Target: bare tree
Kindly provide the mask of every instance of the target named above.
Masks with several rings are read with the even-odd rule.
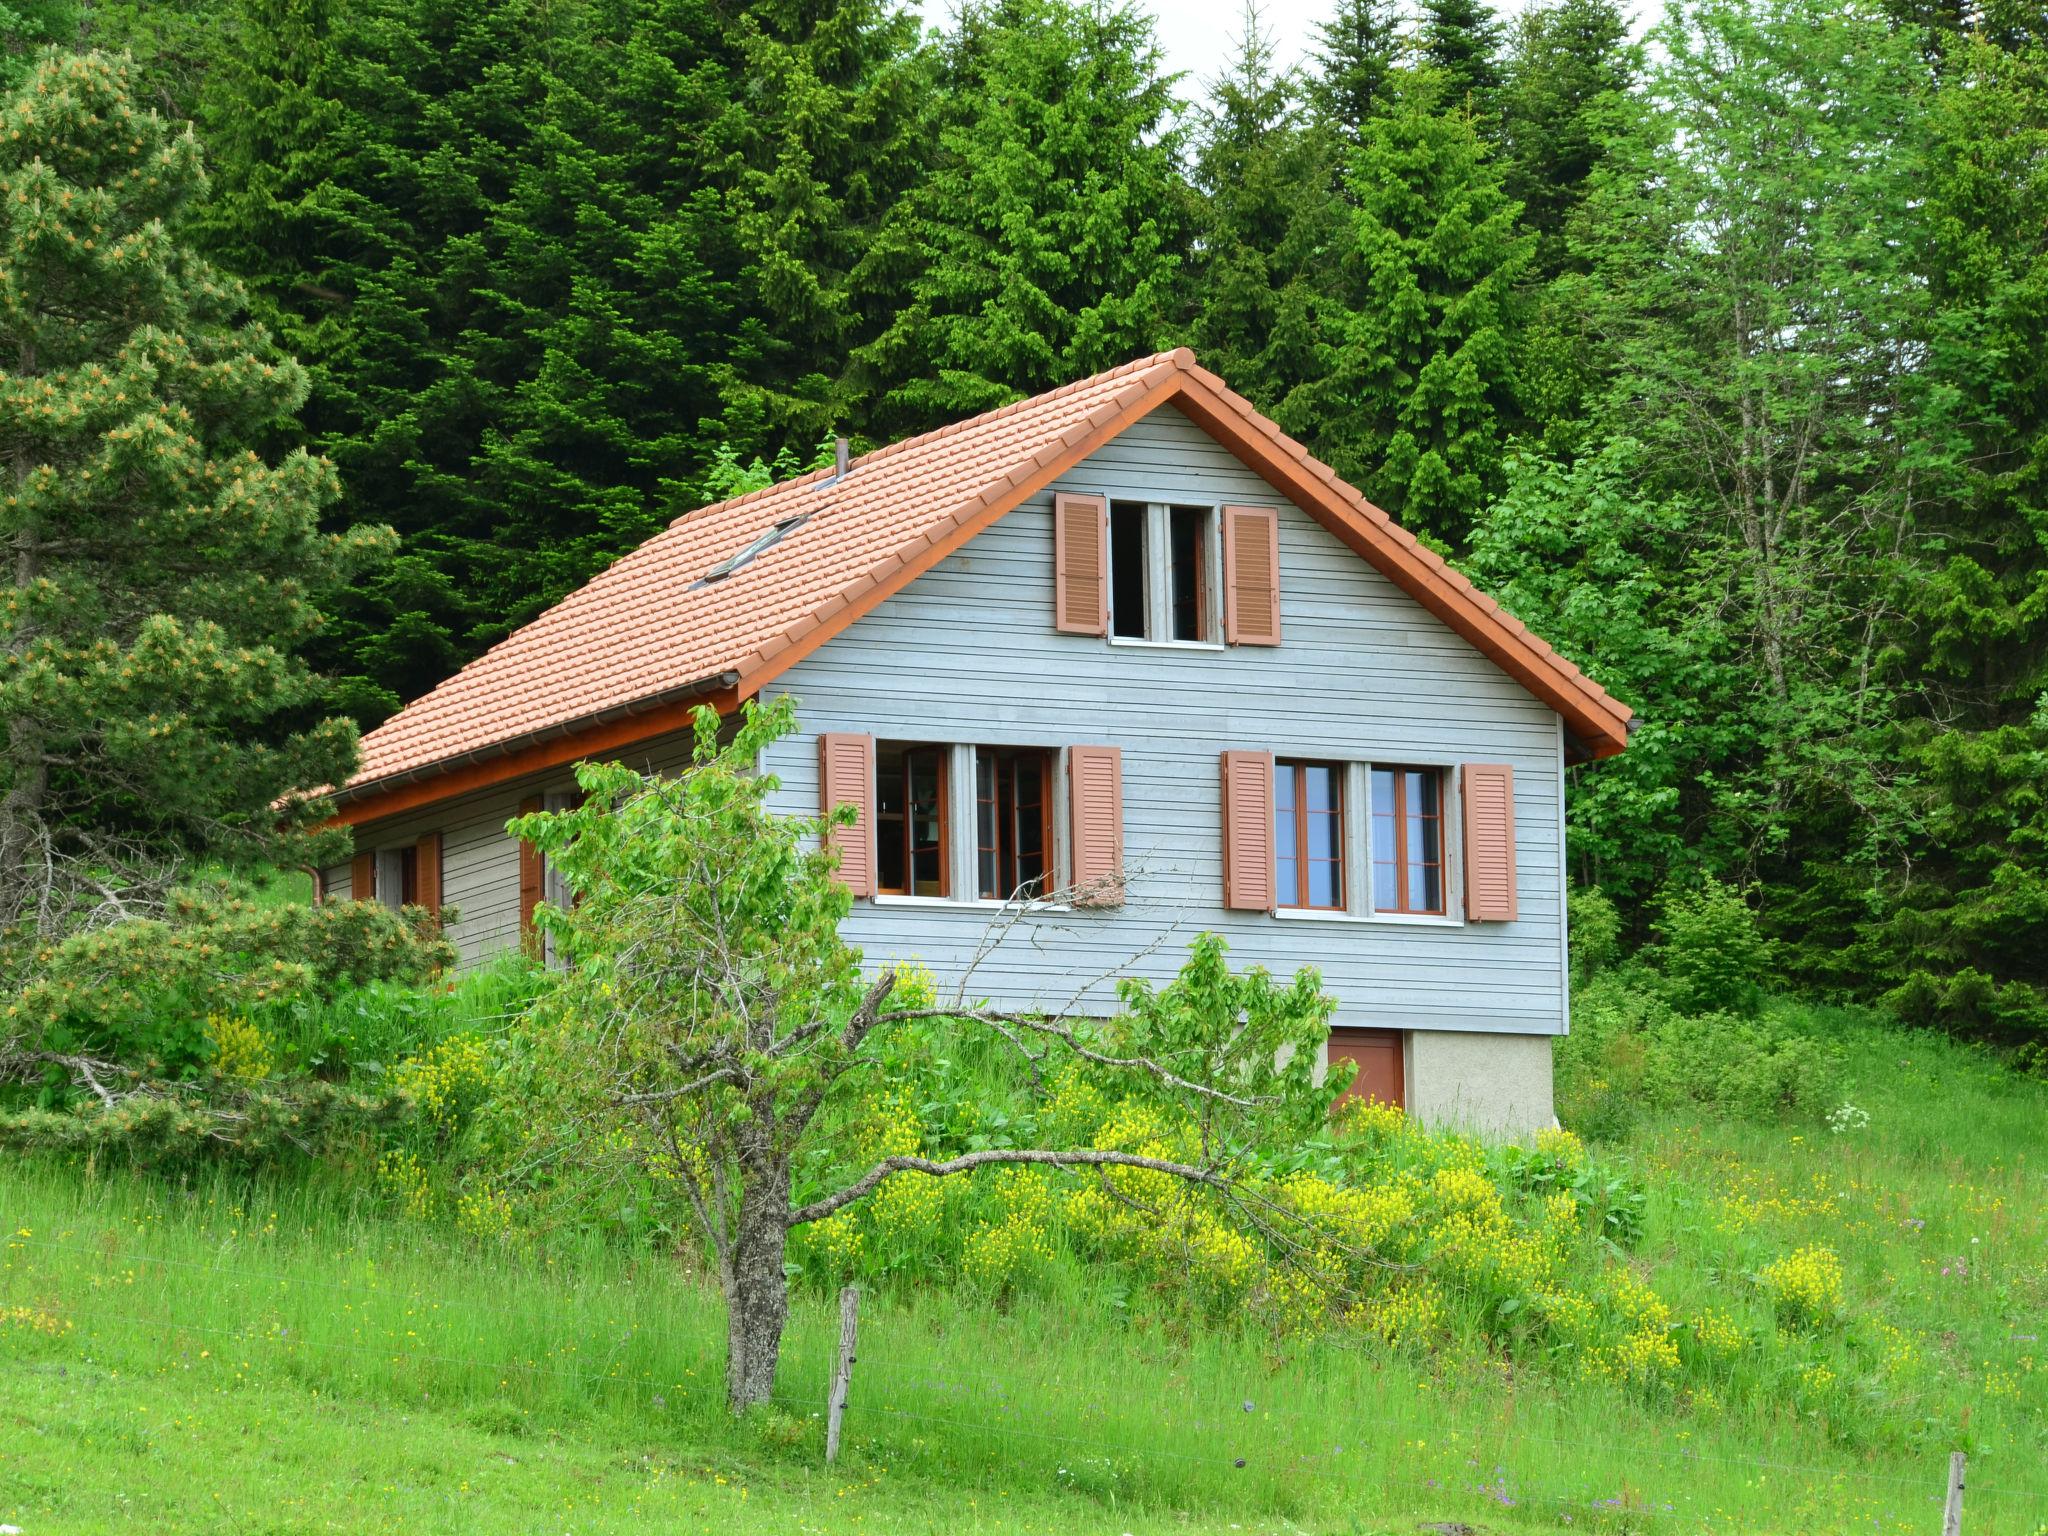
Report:
[[[1285,1123],[1306,1128],[1320,1120],[1326,1098],[1310,1075],[1329,1009],[1312,971],[1281,987],[1262,971],[1231,974],[1219,939],[1200,937],[1178,980],[1162,989],[1122,983],[1123,1012],[1109,1027],[1071,1017],[899,997],[896,975],[866,976],[836,929],[849,908],[818,820],[773,815],[764,804],[774,782],[750,771],[760,748],[794,727],[785,701],[749,711],[735,739],[719,748],[714,716],[700,712],[695,765],[676,778],[646,777],[616,764],[582,768],[583,806],[513,823],[553,860],[575,900],[542,916],[569,962],[544,1005],[556,1011],[561,1071],[579,1110],[581,1147],[610,1146],[658,1176],[704,1239],[729,1309],[727,1397],[737,1413],[769,1400],[789,1304],[784,1263],[791,1229],[835,1215],[897,1177],[947,1177],[1002,1163],[1094,1171],[1142,1168],[1231,1196],[1245,1185],[1246,1153]],[[949,1157],[884,1156],[835,1187],[799,1192],[794,1170],[822,1162],[846,1168],[863,1129],[864,1086],[892,1069],[908,1026],[949,1019],[1005,1042],[1038,1082],[1047,1061],[1072,1062],[1121,1089],[1171,1102],[1184,1133],[1170,1150],[1051,1145],[980,1148]]]

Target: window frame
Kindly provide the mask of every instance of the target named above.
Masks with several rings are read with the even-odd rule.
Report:
[[[1053,806],[1058,750],[1053,748],[975,744],[970,749],[973,766],[974,878],[971,887],[978,901],[1002,904],[1042,901],[1056,885],[1056,855]],[[1010,873],[1015,873],[1020,854],[1015,842],[1021,814],[1016,798],[1016,765],[1035,758],[1039,771],[1039,858],[1042,867],[1036,890],[1020,895],[1025,882],[1004,880],[1006,830],[1011,843],[1007,850]],[[982,842],[982,807],[989,806],[989,821],[996,842],[992,845]],[[982,859],[985,854],[993,860],[995,891],[983,877]],[[983,762],[989,766],[988,795],[983,794]],[[1008,816],[1004,816],[1004,784],[1009,786]]]
[[[1366,764],[1366,813],[1370,820],[1368,843],[1372,869],[1366,890],[1367,906],[1374,917],[1450,919],[1453,915],[1451,826],[1454,820],[1451,802],[1451,773],[1441,765],[1422,763],[1372,763]],[[1426,774],[1433,777],[1437,787],[1435,812],[1422,818],[1437,822],[1437,860],[1420,861],[1426,869],[1433,863],[1437,871],[1439,905],[1432,907],[1412,905],[1409,887],[1410,862],[1407,844],[1411,817],[1406,806],[1409,775]],[[1392,823],[1393,841],[1389,859],[1381,857],[1379,816],[1375,801],[1375,778],[1382,773],[1392,774],[1393,810],[1387,819]],[[1392,865],[1395,881],[1395,905],[1383,908],[1378,901],[1377,872],[1382,863]]]
[[[1274,757],[1275,840],[1273,850],[1274,899],[1276,910],[1337,915],[1348,914],[1351,882],[1347,869],[1350,840],[1350,775],[1347,763],[1329,760]],[[1309,771],[1317,768],[1331,774],[1334,790],[1334,837],[1335,859],[1310,858],[1309,817],[1320,814],[1309,810],[1307,788]],[[1289,776],[1295,853],[1290,861],[1279,853],[1279,794],[1282,775]],[[1328,905],[1311,901],[1311,866],[1322,862],[1335,864],[1336,900]],[[1283,890],[1282,866],[1291,862],[1294,867],[1294,888],[1291,901]]]
[[[1105,638],[1110,645],[1193,651],[1224,651],[1222,599],[1221,502],[1198,499],[1164,499],[1102,493],[1109,525],[1106,543],[1108,562],[1106,583],[1110,609]],[[1143,508],[1144,588],[1143,634],[1134,635],[1118,633],[1116,526],[1118,508]],[[1200,531],[1196,573],[1199,639],[1174,639],[1175,607],[1173,545],[1177,514],[1198,514]]]
[[[952,851],[953,844],[951,779],[953,752],[947,744],[896,738],[875,740],[875,897],[903,900],[951,901],[953,888]],[[917,891],[916,857],[920,846],[912,841],[916,819],[911,781],[913,759],[928,753],[935,761],[938,891]],[[903,810],[900,816],[887,819],[901,821],[903,886],[895,889],[885,883],[882,853],[885,836],[885,814],[882,808],[884,777],[882,758],[884,751],[901,751],[903,758]]]

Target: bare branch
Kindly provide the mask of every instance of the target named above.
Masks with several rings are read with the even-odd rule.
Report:
[[[886,1179],[900,1172],[915,1172],[942,1178],[988,1165],[1023,1164],[1058,1167],[1128,1167],[1160,1172],[1189,1182],[1220,1189],[1232,1187],[1233,1179],[1216,1169],[1124,1152],[1094,1149],[1059,1151],[1043,1149],[988,1149],[941,1161],[915,1156],[893,1156],[882,1160],[851,1185],[791,1212],[786,1223],[792,1227],[823,1219],[869,1194]]]

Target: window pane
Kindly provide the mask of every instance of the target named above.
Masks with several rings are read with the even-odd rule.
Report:
[[[943,796],[943,749],[920,748],[908,754],[909,843],[913,894],[935,896],[945,895],[943,848],[944,801]]]
[[[1440,778],[1436,770],[1408,770],[1408,799],[1410,812],[1434,817],[1439,813],[1438,799]]]
[[[1372,773],[1372,807],[1374,814],[1392,816],[1395,812],[1395,771],[1390,769],[1374,769]]]
[[[1374,865],[1374,907],[1379,910],[1393,910],[1396,906],[1398,897],[1397,886],[1397,868],[1392,862],[1381,862]]]
[[[1177,507],[1170,509],[1172,638],[1182,641],[1199,641],[1207,638],[1207,537],[1209,518],[1208,509]]]
[[[1312,812],[1335,812],[1339,807],[1338,770],[1328,765],[1310,765],[1304,769],[1307,793],[1307,807]]]
[[[1042,754],[1032,753],[1016,757],[1013,768],[1015,802],[1014,825],[1015,866],[1012,892],[1022,889],[1034,894],[1042,892],[1045,882],[1045,823],[1044,818],[1045,760]]]
[[[1411,858],[1427,864],[1441,865],[1441,819],[1432,816],[1424,818],[1412,818],[1409,839],[1409,853]]]
[[[1115,502],[1111,507],[1112,633],[1123,638],[1144,638],[1148,635],[1147,607],[1147,507],[1142,503]]]
[[[1430,865],[1421,867],[1419,872],[1412,870],[1410,878],[1411,900],[1417,903],[1417,910],[1439,912],[1443,910],[1443,903],[1440,866]]]
[[[1334,862],[1314,861],[1308,867],[1309,882],[1308,905],[1333,909],[1341,904],[1341,867]]]

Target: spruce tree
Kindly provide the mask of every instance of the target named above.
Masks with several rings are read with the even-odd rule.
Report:
[[[1332,16],[1317,25],[1319,45],[1314,56],[1314,101],[1323,119],[1347,139],[1356,143],[1366,122],[1380,110],[1386,98],[1389,77],[1403,49],[1393,0],[1338,0]]]
[[[1539,235],[1538,273],[1546,278],[1562,268],[1566,258],[1564,232],[1568,219],[1583,201],[1586,184],[1614,130],[1638,67],[1638,50],[1629,44],[1627,20],[1617,0],[1560,0],[1519,17],[1498,100],[1507,191],[1524,206],[1523,223]]]
[[[1199,356],[1249,398],[1268,411],[1321,369],[1319,344],[1330,300],[1327,252],[1343,235],[1346,211],[1329,190],[1337,177],[1340,140],[1332,128],[1306,110],[1298,76],[1274,70],[1272,47],[1249,6],[1237,60],[1210,88],[1214,106],[1202,116],[1193,177],[1200,198],[1194,291],[1200,295],[1189,337]]]
[[[1164,344],[1176,315],[1191,217],[1188,192],[1178,165],[1184,135],[1148,20],[1131,7],[1060,0],[1000,0],[964,11],[947,63],[949,98],[937,165],[885,230],[876,270],[900,270],[896,320],[861,356],[862,379],[873,400],[870,419],[880,433],[922,429],[1119,363]]]
[[[1534,238],[1517,228],[1519,209],[1502,191],[1500,174],[1470,114],[1444,101],[1445,82],[1431,70],[1400,72],[1389,109],[1371,122],[1349,168],[1350,196],[1356,205],[1340,268],[1346,305],[1328,328],[1320,376],[1297,387],[1281,405],[1279,420],[1349,480],[1414,529],[1458,545],[1472,518],[1501,485],[1505,447],[1519,420],[1515,361],[1522,313],[1520,287],[1533,255]]]
[[[180,242],[178,218],[205,185],[196,140],[134,103],[125,60],[48,54],[0,109],[0,429],[7,470],[0,526],[11,564],[0,612],[0,926],[58,933],[84,920],[149,909],[186,860],[287,861],[301,857],[318,807],[291,792],[344,779],[354,761],[354,729],[322,714],[319,682],[292,653],[319,625],[313,597],[389,544],[383,529],[323,536],[318,514],[336,495],[333,466],[297,450],[272,463],[249,449],[305,399],[305,373],[244,320],[244,295]]]
[[[1502,78],[1503,25],[1486,0],[1421,0],[1418,33],[1421,63],[1441,73],[1446,103],[1454,108],[1461,107],[1484,120],[1491,117]]]

